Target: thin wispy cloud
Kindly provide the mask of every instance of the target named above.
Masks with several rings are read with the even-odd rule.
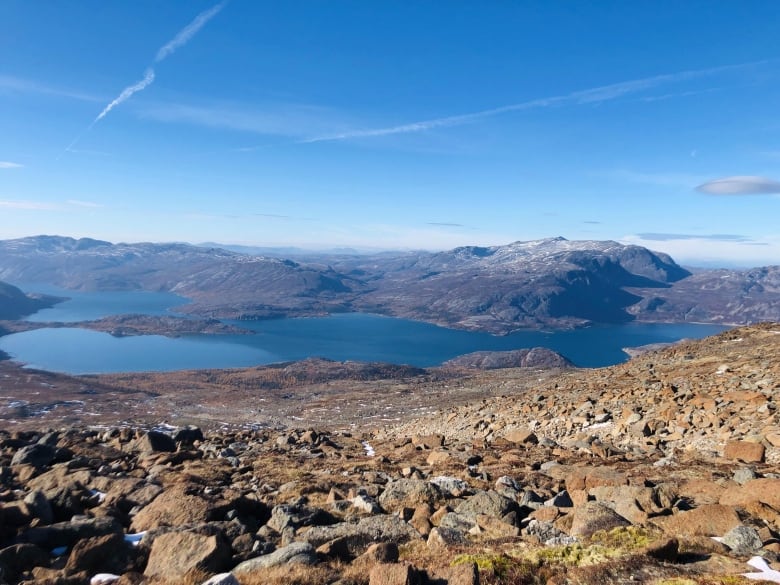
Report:
[[[88,155],[97,156],[108,157],[113,156],[112,153],[104,151],[88,149],[80,149],[68,148],[66,151],[75,154],[84,154]]]
[[[30,80],[12,76],[0,75],[0,93],[8,92],[13,93],[50,95],[84,101],[95,102],[103,100],[96,96],[64,88],[56,87]]]
[[[254,213],[253,216],[274,219],[292,219],[292,217],[288,215],[277,214],[267,213]]]
[[[427,222],[427,225],[435,226],[450,227],[465,227],[464,224],[457,223],[443,222]]]
[[[27,210],[39,211],[54,210],[58,208],[58,206],[50,203],[25,200],[0,200],[0,209]]]
[[[188,25],[173,37],[174,38],[158,50],[153,64],[161,62],[192,39],[198,31],[225,6],[227,0],[224,1],[201,13]],[[69,151],[80,139],[82,135],[90,129],[116,107],[126,101],[135,94],[145,89],[155,81],[155,72],[152,65],[145,70],[143,78],[139,81],[127,87],[99,113],[87,129],[78,136],[66,147],[65,151]]]
[[[616,83],[577,91],[567,94],[531,100],[470,113],[431,119],[388,127],[350,131],[334,134],[309,137],[300,142],[310,143],[413,133],[435,129],[463,125],[482,119],[518,111],[558,106],[594,104],[615,100],[624,96],[654,89],[665,85],[742,70],[766,64],[767,60],[733,65],[685,71]]]
[[[337,113],[325,107],[303,104],[288,104],[270,103],[249,107],[243,104],[227,102],[200,104],[168,103],[145,103],[139,111],[141,118],[170,123],[192,124],[208,128],[232,130],[269,136],[279,136],[299,140],[313,132],[331,132],[345,128],[344,123],[339,121]],[[266,146],[234,149],[241,152],[250,152]]]
[[[707,194],[716,195],[741,195],[764,194],[776,194],[780,193],[780,181],[758,176],[732,176],[709,181],[697,186],[696,191]]]
[[[0,161],[0,169],[10,169],[21,168],[24,166],[21,164],[8,161]]]
[[[688,189],[704,180],[704,176],[684,173],[662,172],[642,172],[624,169],[616,169],[612,170],[593,172],[592,175],[603,178],[633,183],[669,187],[679,187]]]
[[[89,201],[71,199],[66,201],[66,203],[72,206],[80,207],[85,208],[100,208],[105,207],[101,204]]]
[[[751,239],[743,235],[735,234],[689,234],[667,233],[637,233],[637,237],[647,241],[662,241],[685,240],[700,240],[748,243]]]

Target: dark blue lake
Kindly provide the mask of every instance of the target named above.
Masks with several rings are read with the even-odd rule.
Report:
[[[415,321],[363,314],[340,314],[322,318],[230,322],[253,331],[254,335],[198,335],[172,339],[159,336],[146,336],[115,338],[108,334],[74,328],[43,329],[0,337],[0,349],[30,367],[68,373],[97,373],[106,372],[241,367],[295,360],[318,356],[336,360],[380,361],[432,367],[458,355],[480,350],[504,350],[542,346],[558,351],[581,367],[600,367],[625,361],[627,357],[622,348],[689,338],[699,338],[721,332],[725,327],[714,325],[679,324],[626,324],[556,332],[522,331],[501,338],[484,333],[453,330]],[[121,313],[159,313],[186,300],[164,293],[76,293],[68,291],[73,300],[70,305],[39,312],[30,320],[74,321]],[[57,316],[57,309],[68,319]]]

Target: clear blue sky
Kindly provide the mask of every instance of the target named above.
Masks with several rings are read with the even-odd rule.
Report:
[[[130,241],[208,241],[262,245],[441,249],[466,244],[498,244],[560,235],[572,239],[616,239],[670,252],[680,261],[755,264],[780,263],[780,4],[775,0],[742,2],[680,1],[593,2],[304,0],[293,2],[230,0],[222,4],[204,1],[0,0],[0,239],[45,233]]]

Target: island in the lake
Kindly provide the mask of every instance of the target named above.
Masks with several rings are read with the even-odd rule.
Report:
[[[17,320],[13,321],[0,321],[0,334],[16,333],[46,328],[65,328],[75,327],[108,333],[113,336],[118,337],[141,335],[158,335],[175,338],[190,335],[206,334],[211,335],[253,335],[252,331],[213,319],[181,317],[162,315],[123,314],[109,316],[95,320],[68,322],[45,322]]]

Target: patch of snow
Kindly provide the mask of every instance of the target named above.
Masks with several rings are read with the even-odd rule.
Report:
[[[138,546],[142,539],[147,533],[147,531],[141,531],[143,532],[127,534],[124,537],[124,541],[134,546]]]
[[[362,441],[362,445],[366,453],[366,456],[370,457],[374,457],[376,455],[375,451],[368,441]]]
[[[106,585],[118,581],[121,577],[118,575],[107,573],[100,573],[93,576],[90,580],[90,585]]]
[[[91,489],[90,492],[92,496],[96,496],[98,501],[98,503],[103,503],[106,497],[106,493],[100,491],[95,489]]]
[[[159,432],[166,432],[174,431],[178,430],[178,427],[171,425],[167,423],[162,423],[160,424],[155,426],[152,430]]]
[[[750,566],[759,570],[761,572],[754,572],[741,574],[747,578],[753,580],[769,581],[771,582],[780,583],[780,571],[771,569],[766,561],[761,556],[754,556],[746,563]]]
[[[587,429],[588,430],[592,430],[606,428],[611,426],[614,424],[610,421],[606,421],[608,422],[595,423],[588,425],[582,427],[583,430]]]

